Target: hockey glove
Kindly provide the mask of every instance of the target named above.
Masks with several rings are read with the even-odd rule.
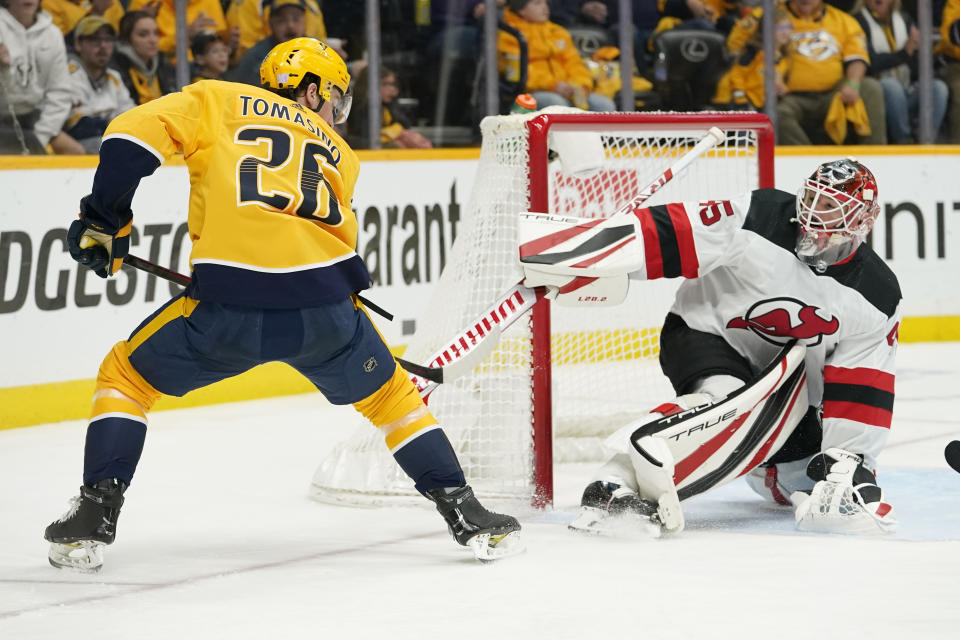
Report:
[[[67,246],[71,256],[74,260],[94,271],[98,276],[105,278],[118,272],[129,249],[129,236],[132,226],[132,220],[112,235],[97,228],[94,224],[85,222],[82,213],[80,219],[73,221],[67,233]]]
[[[808,465],[807,474],[816,483],[809,496],[796,492],[791,498],[795,505],[795,516],[798,527],[807,530],[852,533],[885,533],[894,531],[898,523],[891,504],[887,503],[873,473],[865,467],[861,456],[836,448],[831,448],[813,457]]]

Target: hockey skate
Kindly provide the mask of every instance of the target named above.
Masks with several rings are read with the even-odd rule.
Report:
[[[99,572],[103,563],[103,547],[115,541],[117,523],[126,487],[116,479],[105,479],[92,486],[81,486],[80,495],[73,498],[70,507],[66,513],[46,528],[44,537],[50,544],[48,559],[52,566],[87,573]]]
[[[580,511],[577,516],[568,526],[570,530],[582,533],[615,537],[634,537],[638,534],[644,537],[660,537],[663,529],[658,507],[654,502],[642,499],[637,493],[626,487],[613,483],[597,480],[587,485],[582,497]]]
[[[472,550],[476,558],[482,562],[487,562],[518,554],[524,551],[525,547],[520,537],[520,524],[514,517],[491,512],[484,508],[475,497],[472,489],[468,486],[454,488],[436,489],[427,492],[427,496],[435,502],[438,511],[447,523],[448,529],[458,544],[468,547]]]

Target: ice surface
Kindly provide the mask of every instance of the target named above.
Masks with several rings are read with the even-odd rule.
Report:
[[[520,513],[529,552],[493,565],[481,565],[449,538],[438,515],[430,508],[357,509],[318,504],[307,499],[308,482],[322,454],[349,431],[352,409],[329,407],[317,394],[153,414],[146,448],[102,573],[91,577],[58,571],[47,565],[42,529],[65,509],[80,482],[85,423],[81,420],[0,432],[0,540],[0,639],[75,639],[500,638],[738,638],[960,638],[960,475],[947,468],[942,454],[945,443],[960,437],[960,343],[902,346],[894,423],[889,446],[880,459],[880,482],[899,513],[900,531],[887,539],[801,534],[793,530],[791,512],[763,505],[741,481],[685,503],[688,527],[680,536],[655,540],[614,540],[580,536],[566,530],[592,466],[560,465],[555,511]]]

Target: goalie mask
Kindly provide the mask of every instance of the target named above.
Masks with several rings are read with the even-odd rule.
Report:
[[[796,202],[797,218],[799,225],[796,253],[800,260],[822,272],[830,265],[842,262],[853,254],[871,230],[880,210],[878,201],[876,180],[870,170],[852,158],[821,164],[805,182],[798,194]]]
[[[261,85],[295,101],[297,89],[311,82],[317,82],[320,100],[317,111],[328,101],[332,104],[334,124],[342,124],[348,117],[352,103],[352,95],[350,91],[350,76],[345,63],[335,51],[320,41],[310,37],[301,37],[284,42],[273,48],[264,59],[260,68]]]

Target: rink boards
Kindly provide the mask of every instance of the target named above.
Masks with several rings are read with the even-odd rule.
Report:
[[[97,368],[105,352],[180,288],[141,273],[126,272],[108,283],[79,270],[66,253],[65,230],[92,182],[96,159],[0,157],[0,324],[4,367],[0,367],[0,429],[85,416]],[[960,147],[779,148],[776,167],[777,187],[793,192],[819,161],[852,154],[872,168],[878,179],[883,211],[872,238],[873,247],[898,275],[905,298],[901,341],[960,340],[960,300],[953,282],[960,269],[960,192],[955,187],[960,170]],[[353,203],[360,224],[358,252],[367,261],[376,284],[368,296],[397,315],[393,323],[377,322],[388,341],[400,351],[415,327],[418,311],[426,305],[466,211],[479,149],[402,152],[361,152],[362,168]],[[188,272],[189,242],[186,231],[188,176],[183,163],[173,162],[143,182],[134,202],[132,254]],[[270,365],[180,399],[164,398],[158,409],[311,391],[309,384],[283,365]]]

